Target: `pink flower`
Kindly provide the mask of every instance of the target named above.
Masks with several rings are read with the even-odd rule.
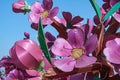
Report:
[[[17,67],[23,69],[27,69],[25,68],[29,69],[34,68],[38,68],[39,65],[41,60],[43,59],[42,55],[42,51],[38,45],[34,41],[27,39],[23,40],[21,40],[17,41],[14,45],[10,50],[10,55],[12,60],[13,59],[14,62]]]
[[[19,71],[21,70],[13,69],[15,70],[10,71],[9,75],[7,76],[6,80],[25,80],[25,78],[23,72]]]
[[[21,13],[19,12],[24,13],[25,13],[30,11],[30,7],[27,3],[22,0],[18,0],[18,2],[14,2],[12,5],[13,12],[17,13]]]
[[[58,7],[54,7],[52,10],[52,6],[53,4],[52,0],[43,0],[43,6],[41,3],[37,2],[34,3],[31,7],[31,11],[29,15],[29,21],[33,24],[38,24],[39,23],[39,19],[42,18],[42,24],[45,25],[53,23],[52,22],[52,20],[51,19],[57,15],[58,11]],[[36,25],[35,28],[36,30]],[[34,26],[33,27],[34,29]]]
[[[107,41],[106,46],[105,50],[104,48],[104,53],[106,57],[106,59],[112,63],[116,64],[120,64],[120,38],[115,38],[115,39]]]
[[[66,40],[62,38],[55,39],[57,40],[55,41],[53,47],[52,45],[52,49],[51,49],[54,54],[58,56],[61,56],[61,59],[60,60],[56,60],[54,63],[55,66],[59,69],[65,72],[68,72],[73,70],[75,68],[73,67],[78,68],[85,67],[96,62],[96,58],[92,56],[89,56],[89,53],[92,53],[95,49],[97,45],[97,36],[95,35],[90,36],[90,38],[89,39],[85,41],[85,35],[83,31],[84,30],[78,29],[80,28],[77,28],[69,30],[68,35],[68,40]]]

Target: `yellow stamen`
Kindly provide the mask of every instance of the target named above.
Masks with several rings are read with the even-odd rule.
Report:
[[[83,49],[81,48],[76,48],[72,50],[71,58],[72,56],[75,60],[76,59],[80,58],[83,54]]]
[[[41,15],[42,18],[44,18],[48,17],[49,13],[48,11],[44,11]]]

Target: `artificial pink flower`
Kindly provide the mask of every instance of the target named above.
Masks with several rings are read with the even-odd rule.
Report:
[[[116,64],[120,64],[120,38],[115,38],[115,39],[107,41],[106,46],[105,50],[104,48],[104,53],[106,57],[106,59],[112,63]]]
[[[55,41],[53,47],[52,45],[52,49],[51,49],[54,54],[58,56],[59,56],[63,57],[59,60],[56,60],[54,63],[55,66],[59,69],[65,72],[67,72],[71,71],[75,68],[80,68],[85,67],[96,62],[96,58],[92,56],[88,56],[90,52],[91,54],[95,49],[97,45],[97,36],[95,35],[90,36],[90,37],[85,43],[85,35],[83,31],[79,28],[77,28],[69,30],[68,35],[68,41],[62,38],[55,39],[57,40]]]
[[[34,68],[38,68],[38,67],[40,63],[43,59],[42,55],[42,51],[38,45],[34,41],[27,39],[23,40],[21,40],[17,41],[14,45],[10,50],[10,55],[11,57],[14,61],[15,65],[19,68],[24,69],[25,68],[29,69]]]
[[[25,80],[25,78],[23,72],[19,71],[21,70],[13,69],[15,70],[10,71],[9,75],[6,77],[6,80]]]
[[[13,3],[12,6],[13,12],[17,13],[21,13],[19,12],[24,13],[25,13],[30,11],[30,7],[27,3],[22,0],[18,0],[18,1]]]
[[[42,18],[42,24],[45,25],[53,23],[52,22],[52,20],[51,19],[57,15],[58,11],[58,7],[54,7],[52,10],[52,6],[53,4],[52,0],[43,0],[43,5],[40,3],[36,1],[31,7],[31,11],[29,15],[29,21],[33,24],[38,24],[39,23],[39,19]],[[34,26],[32,26],[33,28],[34,28]],[[35,25],[35,29],[36,27]]]

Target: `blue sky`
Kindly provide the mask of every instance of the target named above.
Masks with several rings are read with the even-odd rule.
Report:
[[[31,29],[30,24],[28,20],[28,14],[25,15],[21,13],[17,14],[13,12],[12,11],[12,3],[18,1],[16,0],[0,0],[0,28],[1,28],[0,31],[0,58],[5,55],[8,55],[9,54],[9,50],[14,44],[17,40],[19,40],[23,39],[24,35],[22,34],[26,31],[29,32],[31,36],[31,39],[36,41],[37,32],[35,30]],[[59,14],[56,16],[61,17],[62,17],[62,11],[68,11],[72,13],[74,17],[78,15],[82,17],[83,18],[84,18],[83,24],[84,23],[86,22],[88,18],[92,19],[92,18],[95,14],[95,12],[92,7],[89,1],[90,0],[53,0],[54,4],[54,6],[58,6],[60,10],[59,9]],[[50,26],[48,26],[45,30],[45,31],[49,31],[52,32],[53,35],[55,35],[58,33]],[[29,4],[31,4],[36,0],[27,0]],[[102,4],[101,0],[96,0],[96,2],[100,5]],[[41,2],[43,0],[37,0]]]

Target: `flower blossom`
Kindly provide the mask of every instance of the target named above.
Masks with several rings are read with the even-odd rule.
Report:
[[[38,25],[40,17],[41,19],[42,17],[42,24],[45,25],[53,23],[52,22],[52,20],[51,19],[57,15],[58,11],[58,7],[54,7],[52,10],[53,3],[52,0],[43,0],[43,4],[40,3],[36,1],[31,7],[31,12],[29,14],[29,20],[32,24],[31,28],[32,26],[33,30],[35,28],[36,29],[39,27],[35,25]]]
[[[120,64],[120,38],[115,38],[115,39],[107,41],[106,46],[105,50],[104,48],[104,53],[108,61],[112,62],[110,63]]]
[[[51,49],[54,54],[58,56],[61,56],[61,59],[60,60],[56,60],[54,63],[55,66],[59,69],[65,72],[69,72],[73,70],[75,68],[80,68],[85,67],[96,62],[96,58],[92,56],[89,56],[89,53],[92,53],[95,49],[97,45],[97,36],[95,35],[90,36],[90,37],[86,42],[85,39],[84,33],[85,34],[82,29],[78,28],[74,28],[76,29],[72,29],[68,31],[68,40],[66,40],[62,38],[57,38],[52,47],[52,49]]]
[[[107,41],[106,46],[106,47],[103,52],[105,53],[103,54],[107,57],[105,58],[112,63],[115,69],[115,71],[119,73],[120,76],[120,38],[114,38],[114,39]]]
[[[15,70],[10,71],[9,75],[6,77],[6,80],[25,80],[25,78],[23,72],[19,71],[21,70],[13,69]]]

